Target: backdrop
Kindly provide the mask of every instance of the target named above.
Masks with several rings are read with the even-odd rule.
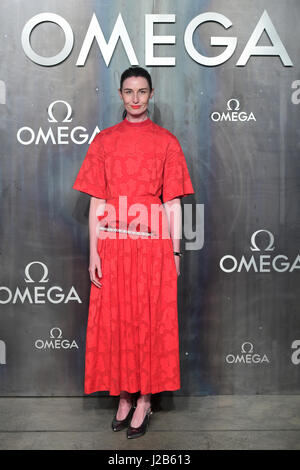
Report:
[[[89,196],[71,189],[92,138],[98,131],[121,121],[123,108],[117,91],[122,71],[132,65],[144,66],[151,74],[155,91],[150,107],[150,118],[176,135],[182,146],[196,194],[182,200],[185,225],[183,248],[182,274],[178,280],[178,299],[182,387],[175,395],[230,394],[296,394],[300,392],[299,247],[300,146],[299,117],[300,90],[299,41],[300,4],[298,0],[227,0],[205,1],[195,0],[167,1],[43,0],[2,0],[0,4],[1,26],[0,65],[1,244],[0,305],[0,395],[5,396],[83,395],[85,339],[90,289],[88,227]]]

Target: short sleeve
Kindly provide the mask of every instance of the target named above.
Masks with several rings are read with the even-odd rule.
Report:
[[[166,202],[178,197],[183,197],[195,193],[191,180],[183,151],[178,140],[175,136],[173,136],[167,148],[167,152],[165,160],[163,176],[163,194],[162,201]]]
[[[100,133],[98,133],[94,138],[89,147],[73,185],[73,189],[90,194],[92,196],[102,199],[107,199],[107,190],[104,157],[104,151],[101,140]]]

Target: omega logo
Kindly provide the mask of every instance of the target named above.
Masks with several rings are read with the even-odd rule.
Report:
[[[40,13],[31,18],[24,26],[21,36],[23,50],[29,59],[39,65],[46,66],[53,66],[59,64],[69,57],[74,45],[74,35],[70,25],[62,16],[51,13]],[[213,57],[204,56],[194,47],[193,38],[196,29],[204,23],[209,22],[217,23],[227,30],[232,26],[232,21],[222,14],[214,12],[205,12],[192,19],[184,31],[184,45],[189,56],[197,63],[204,66],[216,66],[222,64],[232,57],[236,49],[238,41],[236,37],[212,36],[210,40],[210,46],[224,46],[225,50],[217,56]],[[138,65],[139,63],[121,14],[119,13],[109,40],[107,44],[95,13],[93,14],[75,66],[84,66],[95,38],[107,67],[109,65],[119,39],[122,43],[126,54],[131,65]],[[235,66],[245,66],[251,56],[278,56],[284,66],[294,66],[266,10],[264,10],[238,61]],[[145,14],[145,66],[173,66],[177,63],[175,57],[154,57],[154,46],[160,44],[175,45],[176,39],[175,35],[164,36],[154,35],[154,23],[176,23],[176,14]],[[44,22],[51,22],[56,24],[64,31],[65,42],[61,50],[57,55],[50,57],[41,56],[32,49],[30,38],[33,29]],[[259,46],[258,42],[263,32],[266,32],[272,45],[268,46]]]
[[[254,349],[252,342],[247,341],[242,344],[241,349],[241,354],[228,354],[225,359],[226,362],[230,364],[236,364],[240,363],[245,364],[257,364],[265,362],[269,363],[270,362],[266,354],[262,356],[256,353],[252,354]]]
[[[96,126],[90,138],[85,127],[81,126],[77,126],[70,130],[68,126],[62,126],[50,127],[44,130],[41,126],[37,132],[29,126],[22,126],[17,133],[17,139],[20,144],[25,145],[29,145],[33,143],[37,146],[41,141],[46,145],[50,140],[53,145],[69,144],[69,138],[73,143],[81,145],[88,141],[91,142],[100,131],[99,127]],[[62,103],[66,107],[67,115],[61,122],[69,123],[72,122],[72,107],[67,101],[61,100],[56,100],[49,105],[48,110],[48,122],[53,123],[58,123],[58,120],[54,116],[54,108],[58,103]]]
[[[234,110],[236,111],[240,109],[240,105],[239,100],[233,98],[233,99],[228,100],[227,105],[227,110],[233,111]],[[232,102],[235,103],[235,107],[232,107],[231,104]]]
[[[238,259],[232,255],[226,255],[222,257],[219,263],[221,270],[227,273],[238,272],[245,270],[248,272],[252,270],[256,272],[271,272],[271,270],[278,272],[286,272],[284,271],[292,272],[295,270],[300,269],[300,254],[296,255],[295,259],[290,261],[286,255],[280,254],[273,257],[268,254],[260,254],[257,256],[252,255],[248,260],[244,255],[239,259]],[[263,250],[267,252],[274,251],[274,235],[269,230],[261,229],[253,233],[251,237],[251,243],[250,250],[254,252],[261,252],[262,250],[258,246],[256,240],[258,234],[263,233],[267,234],[269,241],[268,245]]]
[[[269,244],[265,249],[265,251],[272,251],[275,249],[274,244],[274,238],[273,234],[270,231],[262,229],[253,233],[251,237],[251,242],[252,246],[249,248],[253,251],[260,251],[256,243],[256,238],[259,233],[264,232],[269,236]]]
[[[74,348],[79,349],[77,344],[75,340],[70,341],[66,339],[62,339],[63,337],[62,330],[58,327],[53,327],[50,331],[50,335],[49,333],[50,340],[45,340],[39,339],[35,341],[35,348],[38,349],[72,349]]]
[[[253,349],[253,344],[250,342],[245,342],[242,344],[241,351],[243,353],[252,353],[254,348]],[[245,350],[248,348],[248,351]],[[244,346],[247,345],[247,347]]]
[[[222,112],[222,113],[215,111],[211,113],[211,120],[215,122],[224,121],[248,121],[252,120],[256,121],[256,119],[253,113],[252,112],[248,115],[245,111],[238,112],[240,109],[240,104],[238,99],[233,98],[227,101],[227,112]]]
[[[24,272],[25,274],[24,281],[29,284],[34,284],[30,290],[28,286],[23,290],[18,287],[13,291],[5,286],[0,286],[0,304],[19,303],[24,304],[26,301],[31,304],[45,304],[47,301],[53,304],[66,303],[73,301],[80,303],[82,302],[78,295],[74,286],[73,285],[65,295],[62,287],[58,286],[50,286],[47,290],[47,286],[42,284],[46,284],[49,282],[48,273],[48,269],[45,263],[38,261],[33,261],[26,266]],[[36,280],[32,278],[29,271],[34,264],[42,266],[42,274],[40,279]]]
[[[59,339],[62,338],[62,331],[61,329],[57,327],[53,327],[50,331],[50,338],[55,338],[55,335],[54,336],[53,331],[56,331],[57,329],[58,333],[56,337],[57,338]]]
[[[54,105],[58,103],[64,103],[67,109],[67,114],[66,118],[61,122],[71,122],[72,120],[71,116],[72,114],[72,109],[69,103],[65,101],[61,100],[56,100],[49,105],[48,110],[48,121],[51,122],[59,122],[54,118],[53,113],[53,109]]]

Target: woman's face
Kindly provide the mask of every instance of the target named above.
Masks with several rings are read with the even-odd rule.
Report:
[[[150,90],[148,82],[146,78],[138,76],[139,77],[129,77],[125,79],[123,83],[122,90],[118,89],[120,97],[123,101],[127,114],[133,117],[140,117],[147,112],[148,104],[149,100],[154,95],[154,89]]]

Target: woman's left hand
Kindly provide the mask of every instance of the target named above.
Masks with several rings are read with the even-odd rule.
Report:
[[[177,272],[177,276],[181,275],[180,274],[180,256],[176,255],[174,255],[176,268]]]

